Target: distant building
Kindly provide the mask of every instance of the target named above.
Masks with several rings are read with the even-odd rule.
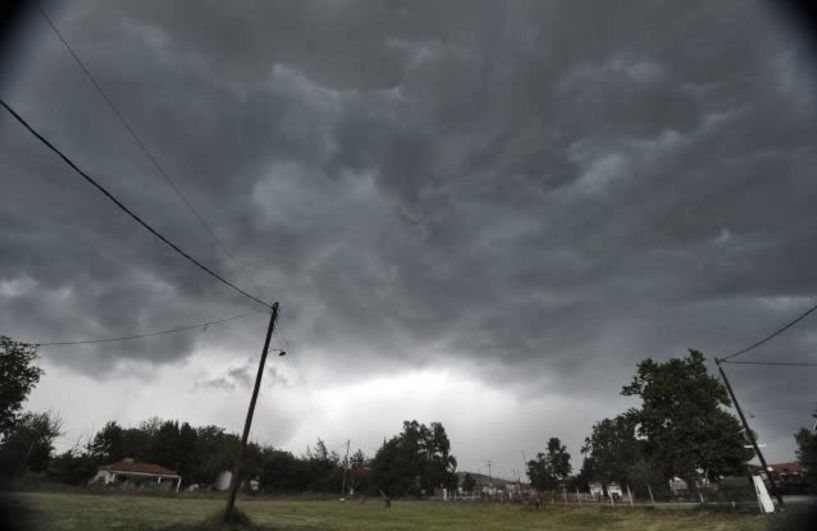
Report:
[[[96,475],[90,482],[101,482],[106,485],[113,485],[125,483],[144,486],[163,485],[178,491],[181,483],[182,477],[175,471],[154,463],[137,462],[130,458],[117,462],[99,467]]]
[[[796,461],[791,462],[787,462],[772,464],[769,465],[767,471],[781,477],[788,476],[798,476],[802,475],[801,464]],[[762,467],[759,465],[750,465],[747,466],[752,473],[758,473],[762,471]]]
[[[604,497],[604,489],[602,483],[598,482],[589,482],[589,488],[590,496],[596,499],[600,499]]]
[[[806,470],[800,463],[796,461],[770,464],[767,470],[763,471],[761,466],[757,465],[747,465],[752,474],[758,474],[763,478],[764,482],[768,482],[770,473],[785,494],[805,494],[809,488],[809,484],[806,477]]]
[[[674,477],[669,480],[669,487],[672,494],[678,496],[683,495],[687,493],[689,489],[688,483],[680,477]]]
[[[612,482],[607,485],[607,492],[610,497],[619,499],[623,499],[623,492],[621,487],[618,483]]]

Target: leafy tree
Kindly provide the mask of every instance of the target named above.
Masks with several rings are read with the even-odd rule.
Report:
[[[213,482],[222,471],[231,470],[240,442],[237,435],[226,433],[223,428],[213,425],[196,428],[197,441],[195,462],[198,464],[192,472],[190,479],[191,483],[209,484]]]
[[[264,491],[282,493],[292,493],[304,491],[309,480],[303,473],[304,468],[296,457],[290,452],[272,449],[264,453],[264,460],[261,477],[261,484]]]
[[[463,478],[462,485],[463,491],[468,492],[473,492],[476,486],[476,482],[470,473],[466,473]]]
[[[189,423],[185,422],[180,425],[178,442],[179,446],[177,472],[186,479],[192,472],[196,468],[200,455],[198,447],[198,436],[196,431]]]
[[[9,475],[21,474],[28,470],[35,472],[41,472],[45,471],[53,450],[53,440],[61,434],[61,419],[48,413],[33,413],[27,412],[20,417],[0,445],[0,469]]]
[[[559,438],[553,437],[548,440],[547,445],[546,453],[541,452],[537,454],[536,459],[530,460],[527,464],[527,474],[533,486],[537,489],[543,490],[552,489],[558,485],[558,481],[567,477],[571,471],[570,456],[566,448],[561,442]]]
[[[161,423],[151,438],[149,446],[150,452],[147,460],[175,470],[180,465],[182,458],[182,454],[186,450],[180,446],[180,435],[178,422],[168,420]]]
[[[637,423],[633,415],[618,415],[613,419],[604,419],[593,426],[591,435],[585,439],[585,443],[581,450],[585,457],[581,474],[583,481],[599,481],[605,484],[614,481],[623,483],[629,481],[629,472],[631,468],[644,454],[644,443],[636,438]]]
[[[355,453],[350,456],[348,465],[347,476],[347,488],[351,488],[358,493],[364,493],[369,491],[371,487],[370,475],[370,461],[360,448]]]
[[[548,440],[547,450],[550,467],[554,475],[559,479],[564,479],[569,475],[572,469],[570,462],[570,455],[567,451],[566,446],[561,444],[560,438],[555,437]]]
[[[321,492],[335,492],[339,491],[341,484],[341,476],[342,472],[339,457],[336,453],[327,451],[325,444],[321,439],[318,439],[314,449],[308,449],[305,457],[301,465],[306,482],[305,489],[310,491]]]
[[[456,459],[450,455],[450,444],[442,424],[434,422],[429,427],[414,420],[404,422],[402,433],[385,442],[372,460],[372,479],[376,487],[391,496],[418,495],[432,493],[434,488],[441,487],[456,488]]]
[[[369,466],[370,461],[359,448],[349,459],[349,468],[363,468]]]
[[[128,456],[125,443],[125,431],[114,421],[109,421],[103,427],[94,437],[90,445],[90,453],[98,462],[108,464],[118,461]]]
[[[75,485],[83,485],[93,478],[97,471],[98,467],[98,463],[89,453],[73,450],[69,450],[51,459],[47,470],[47,474],[50,480]]]
[[[795,439],[798,445],[797,456],[801,466],[806,472],[806,479],[810,486],[812,491],[817,491],[817,433],[806,428],[802,428],[795,435]],[[817,411],[811,416],[817,419]]]
[[[623,388],[622,395],[641,397],[641,408],[633,408],[626,413],[637,423],[637,433],[646,439],[645,449],[652,462],[660,465],[663,477],[680,476],[694,489],[697,470],[704,470],[711,480],[723,475],[739,473],[753,454],[745,448],[741,427],[736,418],[723,409],[731,404],[725,386],[707,371],[702,353],[691,349],[687,358],[674,358],[664,362],[657,362],[649,358],[638,364],[636,374],[631,383]]]
[[[18,419],[22,408],[22,404],[38,381],[44,372],[34,364],[37,359],[36,346],[29,344],[15,341],[5,336],[0,336],[0,439],[5,438]]]
[[[642,456],[628,467],[626,478],[626,482],[637,496],[649,496],[650,492],[654,494],[661,493],[668,493],[666,479],[662,474],[659,466],[647,456]]]

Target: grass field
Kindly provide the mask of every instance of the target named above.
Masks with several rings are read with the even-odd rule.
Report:
[[[288,530],[500,530],[523,529],[574,530],[723,530],[759,530],[767,528],[768,519],[758,515],[694,511],[609,510],[600,508],[545,506],[540,510],[518,505],[445,503],[426,501],[396,501],[389,510],[373,498],[366,503],[288,499],[240,499],[238,505],[263,529]],[[28,509],[34,529],[65,530],[130,529],[177,529],[200,522],[223,507],[221,499],[48,493],[14,493],[12,501]]]

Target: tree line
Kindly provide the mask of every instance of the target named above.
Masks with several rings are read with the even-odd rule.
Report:
[[[640,406],[631,408],[612,418],[605,418],[594,424],[581,449],[584,459],[579,473],[571,478],[570,455],[556,436],[547,442],[547,449],[527,463],[527,472],[533,486],[543,490],[550,490],[569,481],[571,487],[586,489],[590,481],[606,485],[612,482],[632,486],[633,490],[646,496],[650,489],[667,491],[668,480],[675,477],[682,478],[693,492],[697,491],[699,479],[715,484],[725,477],[746,475],[746,463],[754,457],[754,451],[747,448],[748,440],[738,419],[728,412],[731,402],[724,384],[707,371],[702,352],[690,350],[687,356],[660,362],[648,358],[638,364],[632,381],[621,389],[621,395],[640,398]],[[806,469],[812,486],[817,488],[817,468],[813,465],[817,459],[817,434],[803,428],[796,434],[799,460]]]
[[[595,423],[580,450],[584,458],[578,475],[572,476],[571,456],[558,437],[549,438],[544,449],[525,465],[532,487],[549,491],[566,484],[586,490],[589,482],[629,484],[635,491],[667,485],[669,478],[680,477],[694,490],[701,476],[714,483],[724,476],[745,474],[747,462],[753,457],[737,419],[725,409],[731,405],[725,386],[708,372],[701,352],[691,350],[687,356],[660,362],[648,358],[637,365],[633,379],[620,393],[640,399],[640,405]],[[0,337],[0,471],[7,478],[34,472],[51,480],[77,485],[86,484],[95,474],[99,466],[125,459],[156,463],[177,471],[183,478],[183,485],[211,485],[222,471],[231,470],[240,442],[238,435],[214,425],[196,427],[186,422],[151,418],[133,427],[123,427],[115,421],[108,422],[84,445],[56,454],[53,441],[61,434],[61,421],[56,415],[24,411],[22,405],[44,372],[36,364],[36,346]],[[400,433],[386,440],[372,457],[358,449],[347,461],[335,451],[329,451],[320,438],[301,455],[255,442],[248,443],[241,480],[254,479],[262,491],[278,493],[317,492],[339,493],[343,482],[357,493],[391,496],[430,496],[436,488],[474,490],[474,479],[467,475],[459,486],[456,461],[443,425],[435,421],[427,425],[407,419]],[[799,460],[809,471],[811,484],[817,487],[817,435],[805,428],[796,434]]]
[[[50,413],[23,412],[22,404],[43,373],[36,365],[36,346],[19,342],[0,335],[0,371],[3,376],[0,391],[0,473],[8,478],[32,472],[43,475],[51,480],[76,485],[86,484],[101,466],[132,457],[135,461],[155,463],[174,470],[183,477],[183,486],[196,484],[205,487],[213,484],[220,473],[231,470],[240,444],[239,436],[215,425],[194,427],[187,422],[150,418],[133,427],[124,427],[115,421],[109,421],[83,445],[55,455],[53,442],[61,433],[61,420]],[[401,496],[430,494],[439,485],[456,486],[456,460],[450,453],[450,443],[442,424],[434,422],[427,426],[412,419],[404,422],[401,433],[384,442],[374,456],[367,456],[359,449],[347,459],[328,449],[320,438],[301,455],[255,442],[248,443],[241,471],[241,480],[257,480],[261,490],[278,493],[321,492],[339,493],[343,482],[356,492]]]

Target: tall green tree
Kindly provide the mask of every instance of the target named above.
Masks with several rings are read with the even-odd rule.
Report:
[[[49,413],[28,413],[23,414],[9,431],[0,446],[0,470],[8,475],[14,475],[21,474],[27,471],[42,472],[46,470],[53,451],[53,442],[61,433],[61,419]]]
[[[553,437],[548,440],[547,444],[546,453],[539,452],[534,459],[529,461],[526,466],[528,477],[535,488],[541,490],[547,490],[555,488],[558,484],[559,480],[567,478],[572,469],[570,462],[570,455],[567,451],[566,446],[561,443],[560,438]]]
[[[366,456],[360,448],[349,458],[349,468],[360,468],[369,467],[370,461]]]
[[[633,408],[626,413],[638,424],[637,433],[645,439],[646,454],[659,466],[664,477],[680,476],[694,489],[698,470],[712,479],[725,475],[741,473],[753,453],[744,448],[744,437],[738,420],[724,409],[731,405],[725,386],[708,372],[701,352],[691,349],[687,357],[670,359],[664,362],[657,362],[649,358],[638,364],[636,374],[631,383],[622,389],[622,395],[640,397],[641,408]]]
[[[196,467],[200,456],[197,431],[188,423],[183,421],[179,429],[179,447],[177,472],[184,477],[188,477]]]
[[[450,453],[450,443],[444,428],[440,423],[434,422],[427,426],[413,420],[403,422],[403,430],[400,434],[385,442],[372,460],[372,478],[374,485],[388,495],[395,496],[431,494],[436,487],[456,488],[457,480],[456,473],[456,460]]]
[[[631,415],[624,414],[611,419],[603,419],[594,425],[590,436],[585,439],[585,443],[581,450],[585,457],[581,474],[583,481],[598,481],[606,484],[612,481],[623,483],[628,482],[630,469],[640,460],[644,458],[644,443],[636,438],[637,420]]]
[[[99,463],[109,464],[120,460],[128,455],[125,444],[125,433],[122,427],[118,425],[115,421],[108,421],[99,432],[96,433],[89,446],[90,453]]]
[[[5,438],[18,419],[22,410],[22,405],[35,385],[39,380],[43,372],[35,363],[38,358],[35,345],[15,341],[6,336],[0,336],[0,439]]]

